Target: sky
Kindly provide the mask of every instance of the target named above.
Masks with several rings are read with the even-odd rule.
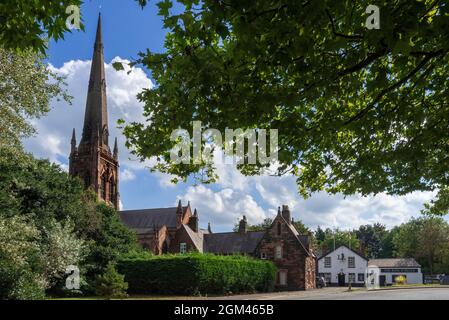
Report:
[[[52,109],[48,115],[33,122],[38,132],[36,136],[24,141],[25,148],[39,158],[47,158],[68,170],[68,159],[72,129],[76,129],[78,143],[81,135],[86,99],[89,74],[98,14],[101,10],[104,48],[110,135],[110,144],[116,136],[119,142],[120,160],[120,196],[122,209],[137,209],[175,206],[180,198],[185,205],[190,200],[191,207],[198,209],[200,226],[204,228],[210,222],[214,232],[230,231],[238,220],[245,214],[250,224],[257,224],[267,217],[274,217],[278,206],[289,204],[294,220],[301,220],[308,228],[315,229],[319,226],[346,230],[357,228],[363,224],[379,222],[390,228],[418,216],[423,204],[435,195],[430,192],[415,192],[401,197],[382,194],[370,197],[331,195],[322,192],[314,194],[307,200],[302,199],[298,194],[294,176],[277,177],[265,176],[244,177],[231,165],[217,165],[217,171],[221,179],[213,185],[196,185],[191,182],[173,185],[169,175],[149,172],[152,160],[141,163],[131,156],[125,145],[125,139],[116,125],[117,119],[122,118],[126,121],[146,121],[142,116],[143,106],[135,97],[144,88],[152,88],[155,84],[150,71],[137,67],[116,72],[112,67],[114,61],[132,61],[140,51],[163,52],[166,31],[163,27],[162,18],[157,15],[156,1],[152,1],[142,10],[134,0],[86,0],[81,9],[85,32],[75,31],[66,34],[64,40],[50,43],[48,53],[49,68],[54,72],[66,76],[67,90],[74,98],[71,105],[54,99],[51,103]],[[178,11],[179,7],[171,9]]]

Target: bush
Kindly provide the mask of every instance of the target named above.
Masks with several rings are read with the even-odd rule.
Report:
[[[118,273],[111,262],[107,267],[105,273],[97,277],[96,294],[103,297],[110,298],[123,298],[127,296],[126,291],[128,288],[128,284],[124,280],[124,276]]]
[[[183,294],[216,294],[263,291],[270,291],[274,288],[276,268],[272,262],[260,260],[238,255],[230,256],[220,256],[209,254],[188,253],[190,254],[152,256],[144,255],[140,257],[127,258],[119,261],[117,267],[120,273],[124,275],[129,285],[129,293],[147,294],[152,293]]]

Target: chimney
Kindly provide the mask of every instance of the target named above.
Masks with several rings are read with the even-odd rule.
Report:
[[[188,226],[195,232],[198,232],[198,226],[199,220],[197,212],[197,209],[195,208],[193,216],[190,217]]]
[[[287,221],[290,225],[292,220],[290,211],[288,205],[283,205],[282,208],[282,214],[283,218]]]
[[[246,233],[247,231],[247,221],[246,216],[242,216],[244,217],[240,220],[239,225],[238,232],[241,233]]]
[[[177,227],[180,227],[182,223],[183,214],[183,210],[181,200],[179,200],[176,213],[177,217]]]

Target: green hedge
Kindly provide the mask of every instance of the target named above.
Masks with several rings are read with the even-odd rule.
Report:
[[[209,254],[188,253],[190,254],[174,255],[148,256],[126,258],[120,261],[117,266],[118,271],[125,276],[125,280],[129,286],[128,293],[146,294],[153,293],[184,294],[215,294],[263,291],[270,291],[274,288],[276,269],[275,265],[270,261],[258,260],[244,256],[237,255],[229,256],[221,256]]]

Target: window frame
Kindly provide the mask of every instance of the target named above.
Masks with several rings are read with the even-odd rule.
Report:
[[[325,256],[327,257],[324,257],[324,268],[332,268],[332,260],[331,258],[333,257],[329,256]]]
[[[278,285],[281,286],[287,286],[288,284],[288,274],[287,270],[278,270]],[[282,276],[280,275],[284,275],[284,279],[285,281],[283,284],[281,280],[282,278]]]
[[[187,251],[187,243],[183,242],[180,243],[179,251],[181,254],[185,254]]]
[[[282,245],[276,245],[275,248],[275,255],[274,253],[275,259],[279,260],[283,258],[283,250]]]
[[[348,268],[352,268],[351,269],[356,267],[355,258],[354,256],[349,256],[348,259]],[[352,261],[352,265],[351,263]]]
[[[358,282],[365,282],[365,274],[363,273],[359,273],[358,272],[357,277]]]

